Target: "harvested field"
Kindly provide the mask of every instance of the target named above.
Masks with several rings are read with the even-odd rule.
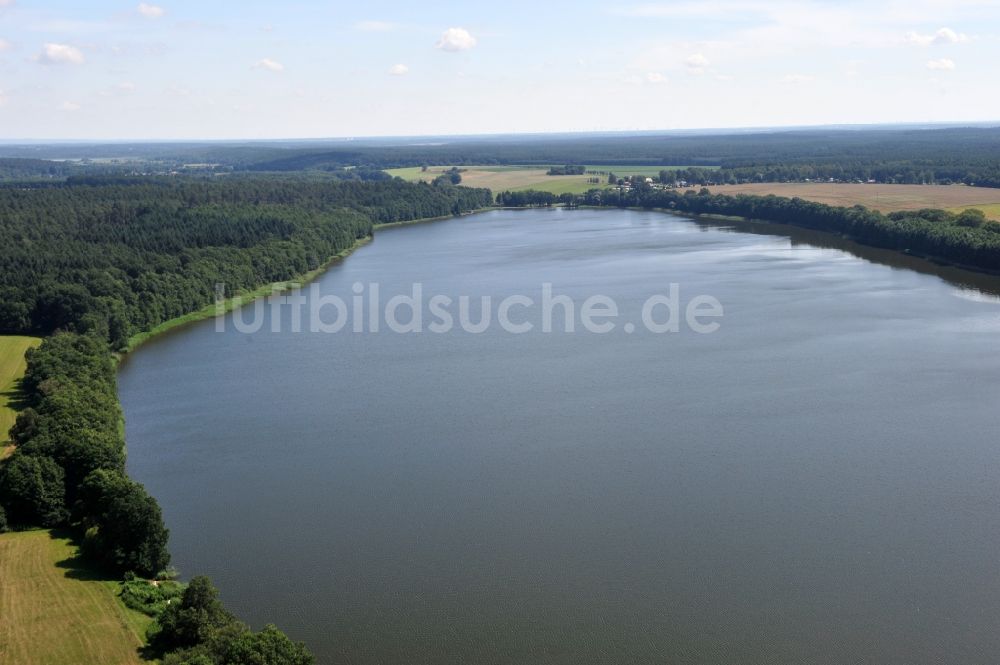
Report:
[[[132,665],[144,662],[138,653],[149,618],[125,607],[115,595],[116,583],[106,579],[77,557],[76,548],[69,540],[54,532],[44,531],[0,534],[0,665]]]
[[[772,194],[785,197],[796,197],[836,206],[850,206],[858,204],[885,212],[931,208],[953,209],[971,207],[980,207],[991,217],[1000,219],[1000,189],[971,187],[960,185],[897,185],[829,183],[755,183],[747,184],[718,186],[708,188],[714,193],[733,194],[742,193],[760,195]]]

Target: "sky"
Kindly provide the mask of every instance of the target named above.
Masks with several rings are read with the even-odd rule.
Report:
[[[841,0],[709,0],[529,2],[418,2],[222,1],[0,0],[0,139],[255,139],[674,129],[919,122],[1000,121],[1000,0]]]

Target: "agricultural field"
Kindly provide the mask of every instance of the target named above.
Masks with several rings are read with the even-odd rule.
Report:
[[[25,363],[24,354],[27,349],[36,346],[42,341],[38,338],[23,336],[0,336],[0,460],[11,453],[11,448],[6,445],[7,439],[7,434],[15,419],[17,402],[19,396],[17,383],[25,371]]]
[[[461,166],[462,184],[471,187],[483,187],[491,189],[495,193],[501,191],[515,191],[532,189],[551,192],[555,194],[570,193],[583,193],[594,188],[606,186],[606,176],[601,176],[601,182],[597,184],[588,181],[595,176],[589,174],[577,175],[551,176],[547,175],[548,166]],[[687,167],[677,166],[668,167],[643,165],[631,166],[586,165],[588,171],[610,171],[619,176],[642,175],[655,178],[663,168],[675,169]],[[424,171],[419,167],[404,168],[387,170],[389,174],[411,181],[430,181],[452,167],[446,166],[433,166]]]
[[[826,183],[755,183],[709,187],[713,193],[728,194],[745,193],[759,195],[772,194],[787,197],[796,197],[836,206],[850,206],[858,204],[885,212],[931,208],[941,208],[955,211],[971,207],[982,209],[991,218],[1000,220],[1000,189],[959,185],[905,185]]]
[[[996,203],[992,204],[968,205],[950,209],[951,212],[960,212],[966,209],[972,208],[976,208],[984,212],[987,218],[1000,221],[1000,203]]]
[[[118,583],[106,579],[81,561],[72,542],[55,532],[40,530],[0,535],[0,665],[131,665],[145,662],[137,652],[150,619],[141,613],[126,608],[116,596]]]

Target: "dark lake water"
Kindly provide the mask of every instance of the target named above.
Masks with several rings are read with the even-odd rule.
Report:
[[[231,609],[257,627],[270,620],[310,646],[321,663],[381,664],[522,663],[980,663],[1000,661],[1000,309],[995,280],[927,266],[778,227],[705,224],[652,211],[497,211],[448,221],[388,229],[318,281],[322,292],[350,299],[352,284],[379,282],[383,301],[421,281],[425,294],[539,297],[543,282],[578,301],[597,293],[615,298],[622,316],[612,333],[508,333],[495,326],[482,333],[317,333],[264,330],[248,335],[208,320],[151,342],[123,363],[118,381],[127,420],[130,472],[160,500],[170,530],[174,562],[184,575],[210,574]],[[701,293],[717,298],[726,312],[715,334],[624,332],[622,322],[638,322],[642,302],[678,283],[681,303]],[[511,319],[532,318],[531,311],[514,308]]]

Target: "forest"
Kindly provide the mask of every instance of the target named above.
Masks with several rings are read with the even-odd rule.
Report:
[[[371,232],[376,224],[463,213],[492,204],[490,191],[436,184],[350,181],[340,182],[250,178],[223,181],[117,178],[85,178],[58,185],[0,188],[0,332],[45,334],[60,330],[94,334],[109,340],[112,349],[122,349],[132,335],[212,303],[215,283],[225,283],[229,295],[312,271]]]

